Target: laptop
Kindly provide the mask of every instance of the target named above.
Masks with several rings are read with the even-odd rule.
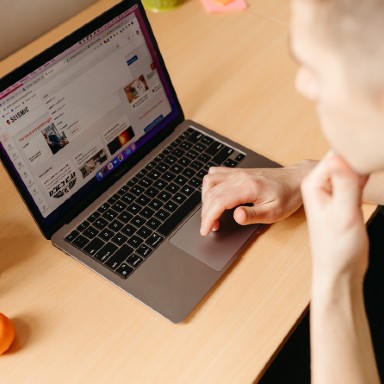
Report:
[[[64,252],[173,322],[183,321],[228,269],[243,249],[262,229],[263,225],[239,226],[233,220],[231,211],[225,212],[221,219],[221,230],[204,238],[199,234],[202,180],[210,166],[245,167],[277,167],[276,163],[190,120],[186,120],[144,10],[139,0],[122,1],[0,80],[0,154],[3,164],[44,236]]]

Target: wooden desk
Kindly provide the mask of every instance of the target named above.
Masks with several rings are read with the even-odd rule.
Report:
[[[185,322],[175,325],[138,302],[56,249],[42,237],[2,168],[0,172],[0,226],[0,310],[14,320],[18,337],[10,352],[0,358],[0,380],[2,384],[35,383],[210,383],[251,383],[259,377],[309,303],[310,259],[304,215],[301,210],[286,221],[274,225],[252,244],[221,281]],[[283,164],[290,164],[305,158],[320,158],[328,148],[320,133],[313,107],[295,92],[293,84],[295,68],[289,57],[287,43],[288,4],[285,0],[252,0],[246,12],[209,16],[198,1],[188,0],[175,11],[149,16],[179,97],[187,116]],[[115,2],[117,0],[104,0],[0,64],[0,75],[24,59]],[[374,207],[365,207],[366,218],[373,212]]]

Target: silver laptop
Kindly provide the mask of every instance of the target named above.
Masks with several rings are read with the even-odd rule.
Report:
[[[246,245],[263,227],[258,225],[241,227],[234,223],[231,212],[226,212],[221,219],[221,230],[204,238],[199,235],[202,180],[210,166],[247,167],[277,167],[277,164],[194,122],[186,121],[141,3],[136,0],[128,0],[120,3],[0,80],[0,155],[3,163],[44,236],[60,249],[173,322],[181,322],[221,277]]]

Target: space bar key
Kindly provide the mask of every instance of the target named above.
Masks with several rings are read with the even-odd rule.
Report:
[[[196,191],[173,213],[171,217],[170,217],[158,228],[158,232],[162,235],[165,236],[169,235],[172,231],[201,201],[201,191]]]

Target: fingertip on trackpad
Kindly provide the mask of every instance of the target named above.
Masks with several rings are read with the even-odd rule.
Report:
[[[216,232],[211,232],[208,236],[204,237],[200,235],[201,218],[201,211],[199,208],[183,225],[171,238],[170,242],[177,247],[198,260],[217,271],[221,270],[232,260],[236,257],[247,243],[262,227],[261,225],[252,225],[242,226],[236,223],[233,218],[233,211],[231,210],[224,212],[220,219],[220,229]]]

